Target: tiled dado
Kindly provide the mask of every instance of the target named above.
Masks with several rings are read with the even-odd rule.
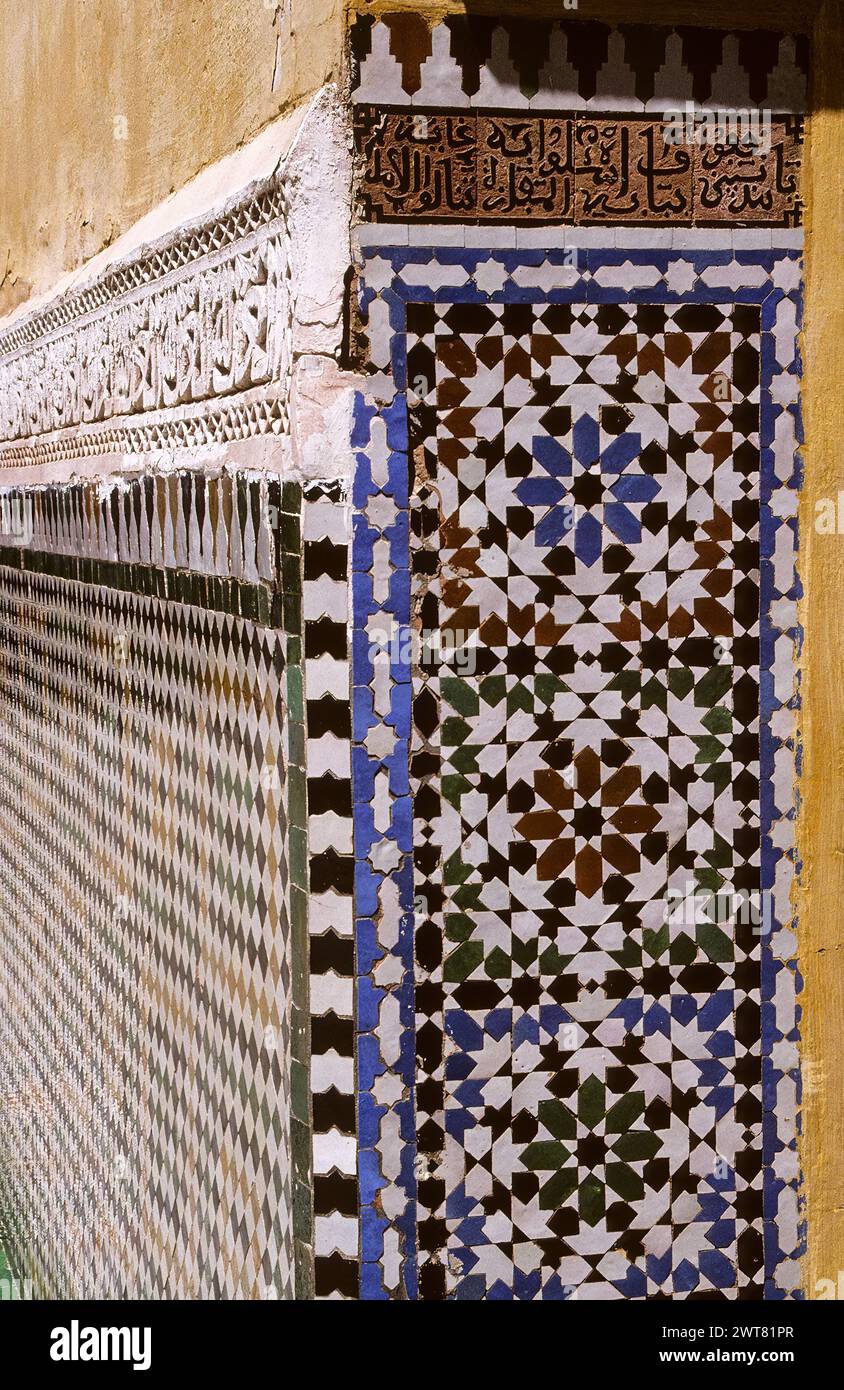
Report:
[[[713,226],[786,227],[800,223],[799,179],[802,145],[802,119],[779,115],[772,120],[770,149],[763,153],[747,145],[672,145],[665,142],[662,120],[635,116],[499,112],[398,110],[359,105],[355,109],[355,130],[360,172],[359,195],[364,218],[376,221],[411,220],[512,224]]]
[[[0,1192],[17,1268],[41,1297],[289,1298],[309,1284],[310,1216],[296,1195],[309,1185],[308,1099],[295,1093],[297,1066],[304,1066],[292,894],[305,891],[304,814],[294,752],[304,744],[284,632],[226,612],[2,564],[0,571],[0,742],[0,828],[4,849],[0,873],[0,995],[0,1091],[3,1097]]]
[[[0,554],[5,565],[232,613],[273,628],[293,624],[301,593],[301,555],[298,529],[302,488],[270,475],[227,473],[217,477],[183,471],[102,484],[89,483],[50,488],[0,488]]]
[[[0,880],[3,909],[15,929],[0,945],[0,1088],[4,1095],[40,1095],[38,1107],[4,1108],[0,1192],[17,1266],[44,1292],[76,1296],[353,1297],[357,1286],[349,668],[347,645],[348,510],[339,485],[289,482],[267,475],[179,473],[113,484],[0,490],[0,698],[5,734],[0,813],[7,850]],[[93,1039],[72,1061],[57,1054],[64,1036]],[[53,949],[38,943],[45,926],[64,933]],[[57,998],[48,977],[58,959],[62,973]]]

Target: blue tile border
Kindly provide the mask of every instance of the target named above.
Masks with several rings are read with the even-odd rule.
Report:
[[[370,650],[376,628],[401,640],[410,625],[409,472],[406,388],[405,306],[410,302],[490,303],[554,303],[757,304],[761,310],[760,460],[761,654],[760,670],[762,889],[773,892],[780,864],[777,902],[786,903],[795,868],[793,837],[795,805],[775,806],[774,761],[778,753],[797,758],[795,733],[774,734],[771,720],[783,710],[795,724],[799,698],[795,653],[799,650],[796,504],[783,506],[783,494],[799,492],[802,431],[799,408],[800,253],[794,250],[714,251],[580,250],[575,268],[567,251],[507,251],[440,247],[375,247],[365,254],[360,302],[365,318],[379,297],[389,311],[389,376],[379,382],[380,405],[357,396],[352,443],[355,452],[353,576],[353,756],[360,1144],[362,1298],[417,1297],[415,1218],[416,1170],[414,1119],[415,1046],[413,931],[412,818],[408,781],[411,717],[410,664],[384,652],[376,675]],[[799,1217],[796,1103],[800,1084],[796,1048],[801,983],[793,955],[793,921],[781,911],[761,945],[765,1298],[800,1297],[797,1273],[805,1242]],[[792,416],[797,447],[786,478],[776,476],[775,438],[784,416]],[[390,573],[387,597],[375,599],[372,549],[381,539],[389,543]],[[567,285],[525,286],[513,280],[518,271],[572,269]],[[634,289],[600,281],[618,267],[652,270],[651,282]],[[486,294],[471,277],[490,265],[502,271],[501,289]],[[788,558],[790,585],[782,591],[775,587],[774,548]],[[623,1293],[644,1297],[642,1272],[631,1265]],[[378,824],[376,781],[386,788],[389,819]],[[366,743],[380,729],[392,751],[373,755]],[[426,283],[409,283],[401,277],[408,266],[427,267]],[[672,288],[665,276],[690,277],[693,289]],[[782,682],[791,672],[794,684],[784,698]]]

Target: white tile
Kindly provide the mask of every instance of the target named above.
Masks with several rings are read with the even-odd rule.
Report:
[[[622,228],[615,229],[615,244],[618,249],[655,249],[664,250],[671,249],[672,243],[672,229],[667,227]]]
[[[342,580],[333,580],[324,575],[318,581],[310,581],[304,585],[303,603],[304,617],[306,621],[327,617],[336,621],[347,622],[349,610],[349,591],[347,583]]]
[[[491,42],[491,53],[481,72],[478,92],[472,99],[474,106],[487,108],[528,109],[529,99],[521,90],[518,71],[510,56],[508,33],[500,24],[493,32]]]
[[[771,249],[772,241],[772,228],[748,228],[746,229],[736,229],[732,232],[733,248],[739,250]]]
[[[431,52],[421,66],[420,87],[411,99],[414,106],[467,107],[470,99],[463,89],[463,80],[461,66],[451,54],[451,34],[447,25],[435,24],[431,32]],[[407,103],[409,99],[405,95],[402,100]]]
[[[348,508],[345,501],[331,501],[327,499],[313,500],[305,499],[303,532],[305,541],[313,541],[327,539],[339,544],[347,544],[349,540],[349,517]]]
[[[465,247],[470,248],[515,249],[517,228],[510,226],[496,226],[466,226],[465,231]]]
[[[601,250],[614,249],[616,245],[616,228],[570,227],[566,229],[566,245],[576,247]]]
[[[354,1094],[355,1078],[354,1058],[341,1057],[335,1050],[322,1054],[313,1054],[311,1062],[311,1076],[312,1090],[319,1095],[333,1088],[343,1095]]]
[[[350,978],[343,978],[333,973],[322,975],[310,975],[310,1011],[313,1016],[319,1017],[332,1011],[342,1018],[352,1018],[354,1011],[354,980]]]
[[[309,927],[311,934],[319,935],[332,930],[343,937],[353,936],[353,901],[350,895],[342,895],[330,890],[324,893],[312,894],[310,898]],[[311,776],[311,767],[309,761],[308,770]]]
[[[335,1169],[351,1176],[356,1173],[356,1137],[341,1134],[336,1128],[326,1133],[313,1135],[313,1165],[315,1174],[326,1174]]]
[[[308,822],[309,850],[313,854],[320,854],[330,850],[342,855],[353,854],[353,829],[351,817],[345,812],[341,813],[330,810],[316,815],[309,815]]]
[[[379,20],[373,27],[371,32],[372,44],[370,52],[360,65],[359,81],[353,95],[355,102],[377,105],[407,105],[410,99],[403,88],[401,65],[390,51],[390,36],[388,26]]]
[[[578,91],[578,74],[568,60],[568,48],[566,32],[561,25],[555,24],[551,33],[548,55],[545,65],[539,74],[538,92],[531,100],[531,107],[538,110],[555,109],[565,111],[583,110],[586,104]]]
[[[465,228],[462,224],[450,225],[430,225],[420,224],[413,227],[413,244],[421,246],[463,246],[465,241]]]
[[[727,287],[734,292],[744,288],[758,288],[767,283],[769,275],[762,265],[734,260],[725,265],[708,265],[701,273],[700,279],[709,287]]]
[[[802,250],[804,246],[804,230],[802,226],[793,228],[771,229],[772,246],[776,248]]]
[[[319,738],[309,738],[307,742],[308,760],[308,776],[319,777],[332,774],[339,777],[345,777],[350,774],[351,762],[351,746],[348,740],[344,740],[332,734],[326,734]]]
[[[732,249],[732,231],[728,229],[713,229],[685,228],[674,228],[672,232],[672,248],[680,250],[697,250]]]
[[[616,111],[633,112],[643,110],[643,103],[635,95],[635,75],[625,60],[623,36],[618,29],[612,29],[609,34],[607,58],[596,75],[596,95],[586,103],[588,109],[595,111]]]
[[[561,249],[565,247],[567,235],[571,229],[564,226],[543,225],[538,227],[516,227],[516,245],[518,249],[533,250]]]
[[[408,286],[422,285],[436,290],[445,287],[459,287],[465,284],[469,277],[464,267],[456,263],[439,262],[433,259],[423,262],[409,262],[401,270],[400,277]]]
[[[337,1252],[348,1258],[356,1259],[358,1252],[358,1219],[354,1216],[346,1216],[336,1211],[328,1215],[316,1215],[314,1225],[314,1251],[317,1256],[328,1257]]]
[[[682,110],[686,101],[692,99],[692,76],[683,61],[682,50],[682,39],[675,31],[668,36],[665,53],[665,61],[654,77],[654,95],[646,105],[646,110],[662,114],[667,110]]]
[[[326,695],[341,699],[349,699],[350,672],[348,662],[337,659],[327,654],[317,658],[307,658],[306,663],[306,690],[308,699],[318,699]]]
[[[355,228],[354,235],[354,240],[357,246],[363,249],[371,247],[400,247],[408,245],[410,228],[407,223],[362,223]]]

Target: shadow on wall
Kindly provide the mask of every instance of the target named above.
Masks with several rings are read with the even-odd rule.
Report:
[[[578,9],[556,10],[556,17],[492,13],[486,0],[466,0],[466,14],[444,16],[442,22],[410,11],[358,16],[353,25],[353,52],[358,63],[371,52],[374,27],[381,22],[389,32],[389,56],[401,63],[403,88],[411,97],[421,88],[423,64],[430,59],[445,65],[456,62],[461,79],[450,98],[488,96],[492,106],[496,96],[517,86],[526,102],[543,87],[572,91],[580,103],[600,96],[602,108],[628,109],[660,103],[671,96],[701,103],[742,94],[751,104],[767,101],[780,110],[789,108],[786,88],[795,82],[805,84],[808,77],[810,40],[807,32],[794,34],[800,19],[791,11],[778,16],[777,26],[741,29],[741,16],[729,11],[703,16],[695,10],[693,24],[629,23],[630,5],[603,20],[581,17]],[[736,29],[722,48],[723,28]],[[768,87],[772,80],[784,88],[773,93]]]

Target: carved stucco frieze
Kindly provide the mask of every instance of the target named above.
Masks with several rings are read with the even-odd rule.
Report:
[[[283,391],[289,371],[291,322],[288,245],[283,226],[276,225],[245,250],[235,245],[222,259],[216,255],[150,286],[22,348],[0,361],[0,440],[9,441],[122,416],[183,406],[275,381]]]
[[[343,278],[348,262],[348,166],[338,154],[336,91],[327,88],[312,101],[290,149],[269,176],[257,180],[213,216],[197,219],[115,264],[100,275],[0,327],[0,466],[18,470],[108,454],[197,447],[269,433],[286,434],[290,418],[289,399],[295,358],[313,352],[332,355],[340,342]],[[316,221],[333,232],[316,270],[309,247],[309,234]]]

